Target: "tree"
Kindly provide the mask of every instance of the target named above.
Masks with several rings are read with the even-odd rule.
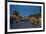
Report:
[[[18,15],[20,14],[16,11],[14,11],[12,15],[20,16]]]

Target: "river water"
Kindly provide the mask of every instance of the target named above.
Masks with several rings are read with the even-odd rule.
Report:
[[[16,21],[12,23],[10,23],[10,29],[16,29],[27,28],[40,28],[41,27],[41,23],[40,25],[34,25],[30,22],[32,21],[19,21],[17,24]]]

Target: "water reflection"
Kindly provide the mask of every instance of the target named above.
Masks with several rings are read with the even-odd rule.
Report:
[[[10,23],[10,28],[13,29],[25,28],[38,28],[42,25],[33,25],[31,21],[26,21],[28,20],[25,21],[24,19],[23,21],[19,21],[18,23],[15,21],[12,22],[14,23]]]

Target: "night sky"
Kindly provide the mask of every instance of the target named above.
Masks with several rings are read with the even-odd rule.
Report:
[[[27,5],[29,6],[25,5],[10,5],[10,14],[11,16],[13,12],[16,11],[20,13],[19,15],[22,16],[27,16],[37,14],[41,11],[41,6],[31,6]]]

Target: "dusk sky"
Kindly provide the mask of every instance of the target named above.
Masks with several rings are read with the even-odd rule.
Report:
[[[22,16],[27,16],[35,14],[38,14],[41,10],[41,6],[31,6],[27,5],[29,6],[25,5],[10,5],[10,14],[11,16],[13,12],[16,11],[20,13],[19,15]]]

